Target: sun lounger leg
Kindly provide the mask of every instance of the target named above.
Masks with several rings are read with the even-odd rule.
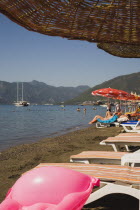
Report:
[[[116,145],[115,144],[111,144],[115,152],[117,152],[118,151]]]
[[[103,140],[102,142],[101,140],[100,145],[108,145],[112,146],[114,151],[117,152],[118,152],[120,148],[119,147],[118,145],[114,144],[106,144]]]
[[[130,151],[128,145],[125,145],[126,151],[129,152]]]
[[[121,151],[120,150],[120,146],[116,144],[110,144],[113,148],[115,152]]]
[[[129,129],[128,130],[126,126],[122,125],[124,130],[127,132],[133,132],[133,131]]]

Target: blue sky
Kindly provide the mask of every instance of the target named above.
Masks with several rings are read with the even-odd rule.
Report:
[[[140,71],[140,59],[132,59],[120,58],[110,55],[99,49],[98,49],[94,43],[89,43],[85,41],[77,41],[69,40],[57,37],[52,37],[29,31],[25,29],[11,21],[6,17],[0,13],[0,80],[4,81],[13,82],[19,81],[28,82],[33,80],[37,80],[41,82],[44,82],[49,85],[58,86],[69,86],[88,85],[91,87],[118,76],[138,72]]]

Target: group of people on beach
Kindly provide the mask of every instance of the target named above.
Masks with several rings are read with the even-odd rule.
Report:
[[[112,112],[112,105],[109,101],[107,105],[107,110],[105,116],[106,117],[99,116],[101,115],[97,115],[88,123],[91,124],[92,124],[98,121],[98,119],[102,120],[103,121],[109,120],[115,116],[117,116],[117,121],[119,122],[126,121],[132,119],[133,115],[138,113],[138,111],[140,115],[140,106],[138,106],[138,107],[135,112],[136,113],[129,114],[131,113],[128,113],[122,114],[122,111],[121,106],[119,102],[116,103],[114,112]],[[77,111],[81,111],[81,110],[78,106]],[[85,111],[83,112],[86,112],[86,108],[82,109]]]

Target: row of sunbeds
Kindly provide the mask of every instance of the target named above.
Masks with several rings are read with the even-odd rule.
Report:
[[[136,198],[140,200],[139,196],[140,190],[139,191],[140,177],[140,149],[134,152],[130,152],[130,146],[140,146],[140,134],[136,133],[122,133],[115,137],[110,137],[99,143],[102,145],[110,145],[114,147],[114,151],[83,151],[82,153],[75,155],[70,156],[70,163],[42,163],[37,166],[37,168],[41,167],[54,166],[69,168],[100,179],[101,181],[101,186],[97,189],[93,191],[86,203],[87,204],[92,202],[106,195],[114,193],[122,193],[127,194]],[[127,151],[119,151],[123,146]]]

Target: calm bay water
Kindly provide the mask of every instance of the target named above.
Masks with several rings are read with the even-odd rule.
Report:
[[[82,128],[90,126],[88,123],[94,116],[98,114],[100,115],[104,115],[106,110],[104,107],[96,106],[97,110],[93,110],[93,106],[79,106],[80,112],[77,111],[78,106],[65,106],[63,109],[61,106],[33,105],[26,107],[17,107],[13,105],[0,105],[0,151],[10,147],[20,144],[33,142],[37,141],[45,137],[50,137],[56,135],[58,135]],[[86,113],[84,112],[83,108],[86,108]]]

